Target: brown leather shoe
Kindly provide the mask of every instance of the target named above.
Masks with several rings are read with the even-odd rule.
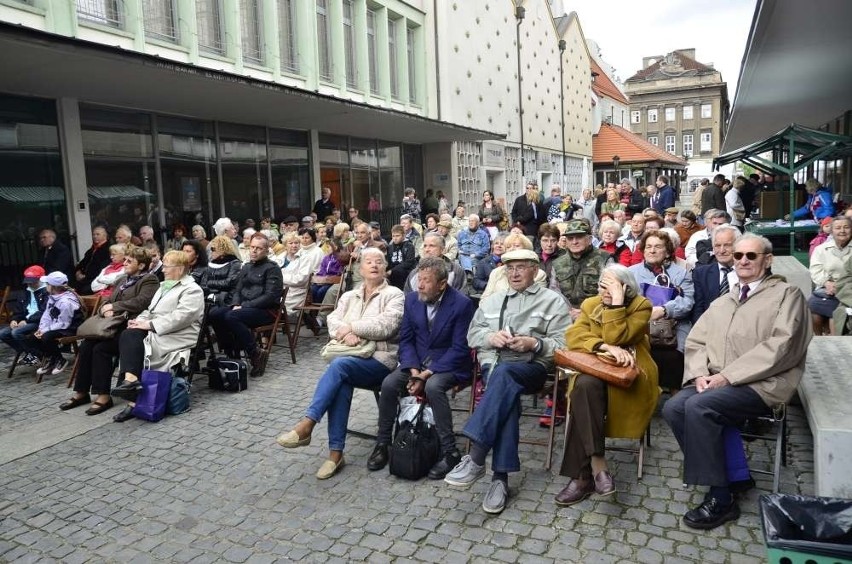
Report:
[[[571,479],[567,486],[558,494],[555,497],[555,504],[562,506],[569,506],[577,503],[589,497],[595,490],[595,486],[592,480],[588,479]]]
[[[599,496],[605,496],[613,494],[616,490],[613,477],[608,471],[601,471],[594,477],[595,491]]]

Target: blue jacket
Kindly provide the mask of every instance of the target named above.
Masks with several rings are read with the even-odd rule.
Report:
[[[404,312],[399,335],[399,355],[400,369],[404,371],[427,368],[434,373],[452,373],[459,382],[470,380],[472,367],[471,355],[467,339],[468,328],[473,317],[474,309],[472,302],[460,292],[448,285],[433,320],[431,332],[428,327],[426,305],[419,301],[417,292],[408,293],[405,298]]]
[[[715,299],[719,297],[720,285],[720,270],[718,262],[714,258],[708,264],[699,264],[693,269],[692,274],[694,289],[694,303],[692,313],[692,322],[694,325]],[[729,286],[732,288],[738,279],[734,270],[728,275],[729,281]]]
[[[457,235],[458,248],[460,254],[471,255],[474,262],[485,257],[490,252],[490,237],[487,231],[480,227],[475,232],[471,232],[470,229],[462,229]]]
[[[807,218],[812,215],[814,220],[818,221],[827,217],[832,217],[834,214],[834,206],[831,187],[825,186],[821,186],[815,193],[809,196],[805,204],[801,207],[793,212],[794,219],[798,219]]]
[[[655,209],[663,217],[665,209],[675,206],[675,191],[670,185],[665,185],[659,189]]]

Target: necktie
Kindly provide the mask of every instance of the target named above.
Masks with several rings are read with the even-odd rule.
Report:
[[[532,203],[532,209],[535,221],[536,219],[537,221],[537,205],[536,203]]]
[[[722,267],[721,270],[722,277],[721,278],[720,285],[719,296],[723,296],[727,294],[730,290],[728,275],[732,269],[729,267]]]
[[[743,286],[742,286],[740,294],[740,301],[741,303],[745,301],[746,301],[750,289],[748,284],[747,284]]]

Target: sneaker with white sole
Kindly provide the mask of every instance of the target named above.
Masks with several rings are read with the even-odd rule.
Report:
[[[483,498],[482,507],[485,512],[491,514],[500,514],[505,508],[508,497],[508,491],[506,483],[501,480],[493,480],[490,485]]]
[[[69,364],[69,360],[63,357],[59,357],[56,361],[53,368],[51,372],[52,375],[57,375],[64,371]]]
[[[463,487],[469,486],[475,482],[485,474],[485,466],[476,464],[469,455],[465,455],[457,465],[445,476],[444,481],[449,484],[454,486]]]
[[[56,364],[56,359],[52,358],[45,360],[41,367],[36,370],[36,375],[44,375],[50,373],[54,368]]]
[[[18,363],[24,366],[36,366],[40,364],[40,359],[36,356],[30,353],[26,353],[21,359]]]

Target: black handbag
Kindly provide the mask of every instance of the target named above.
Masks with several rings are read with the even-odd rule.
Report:
[[[389,471],[391,475],[410,480],[418,480],[427,475],[429,471],[439,459],[441,451],[439,438],[435,427],[424,420],[423,415],[426,405],[422,403],[419,409],[411,421],[406,420],[401,423],[397,420],[394,437],[389,450]]]

